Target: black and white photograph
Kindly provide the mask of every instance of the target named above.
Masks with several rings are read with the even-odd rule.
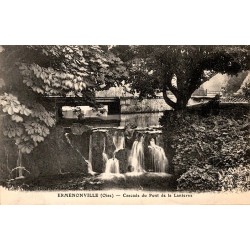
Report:
[[[2,249],[88,249],[193,249],[247,249],[249,244],[250,166],[250,63],[249,4],[246,0],[232,1],[164,0],[124,1],[106,0],[62,1],[1,0],[0,31],[0,231]]]
[[[122,199],[125,204],[127,199],[137,199],[156,198],[157,202],[167,202],[168,198],[191,198],[200,193],[240,193],[249,197],[250,181],[249,112],[250,84],[250,45],[7,45],[1,45],[0,50],[1,69],[0,76],[1,138],[0,174],[2,190],[21,193],[44,191],[54,193],[56,199],[92,197],[105,203],[105,199]],[[88,198],[87,203],[93,201]]]

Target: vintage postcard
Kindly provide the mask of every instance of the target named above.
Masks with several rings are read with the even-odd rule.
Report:
[[[250,112],[250,46],[246,45],[194,45],[83,45],[31,45],[27,46],[1,45],[0,50],[0,204],[142,204],[250,204]]]

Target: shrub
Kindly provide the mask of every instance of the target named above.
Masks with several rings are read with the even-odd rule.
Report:
[[[177,190],[199,191],[209,191],[218,190],[218,178],[219,180],[218,170],[210,165],[204,165],[206,166],[202,168],[200,167],[193,167],[183,174],[182,173],[181,177],[177,180],[178,184]]]
[[[226,169],[235,166],[246,165],[250,163],[250,153],[248,137],[249,133],[249,122],[248,124],[249,107],[234,106],[220,110],[220,115],[211,115],[208,117],[203,117],[198,112],[188,113],[168,112],[161,120],[163,127],[163,131],[166,153],[169,159],[169,153],[173,153],[170,156],[170,160],[175,173],[180,176],[194,166],[201,168],[206,165],[211,165],[216,168],[221,169]]]
[[[228,168],[230,169],[220,171],[219,176],[219,186],[220,190],[225,191],[249,191],[250,189],[250,166],[249,164],[246,166],[241,166],[234,168]]]
[[[250,159],[249,134],[249,105],[238,105],[232,104],[221,107],[218,115],[202,116],[199,110],[188,110],[185,112],[166,112],[161,121],[163,128],[163,132],[166,152],[171,164],[172,168],[178,177],[178,190],[185,190],[201,191],[212,190],[239,190],[244,191],[249,190],[250,181],[249,172]]]

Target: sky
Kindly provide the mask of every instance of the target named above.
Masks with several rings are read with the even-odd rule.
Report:
[[[225,84],[226,84],[229,78],[228,75],[224,74],[217,74],[208,81],[203,84],[202,86],[209,91],[220,91],[221,87]]]

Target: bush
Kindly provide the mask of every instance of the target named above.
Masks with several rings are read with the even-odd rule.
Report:
[[[241,166],[234,168],[230,168],[226,170],[222,170],[219,174],[219,186],[220,190],[225,191],[250,191],[250,165],[245,166]]]
[[[163,131],[166,154],[170,161],[171,166],[178,178],[178,190],[185,190],[201,191],[212,190],[240,190],[244,191],[249,190],[249,167],[250,163],[249,130],[249,106],[245,105],[234,105],[223,106],[217,115],[203,116],[199,110],[175,111],[166,112],[165,116],[160,120],[163,127]]]
[[[239,191],[241,192],[250,191],[250,165],[244,166],[234,167],[220,171],[216,168],[215,168],[210,165],[206,165],[206,166],[202,168],[198,167],[193,167],[183,174],[181,176],[177,181],[178,183],[178,190],[199,191]]]
[[[244,166],[250,163],[249,159],[250,152],[248,139],[249,131],[249,126],[248,119],[249,107],[241,107],[235,106],[220,110],[220,115],[211,115],[208,117],[204,117],[198,112],[168,112],[161,120],[163,127],[163,132],[165,145],[165,149],[167,156],[171,153],[170,160],[175,173],[179,176],[195,166],[201,168],[206,165],[211,165],[216,168],[221,169],[226,169],[235,166],[243,165]]]
[[[206,166],[202,168],[200,167],[193,167],[189,169],[186,173],[182,174],[180,178],[177,180],[178,184],[177,190],[199,191],[211,191],[218,190],[218,181],[219,177],[218,170],[210,165],[204,165]]]

